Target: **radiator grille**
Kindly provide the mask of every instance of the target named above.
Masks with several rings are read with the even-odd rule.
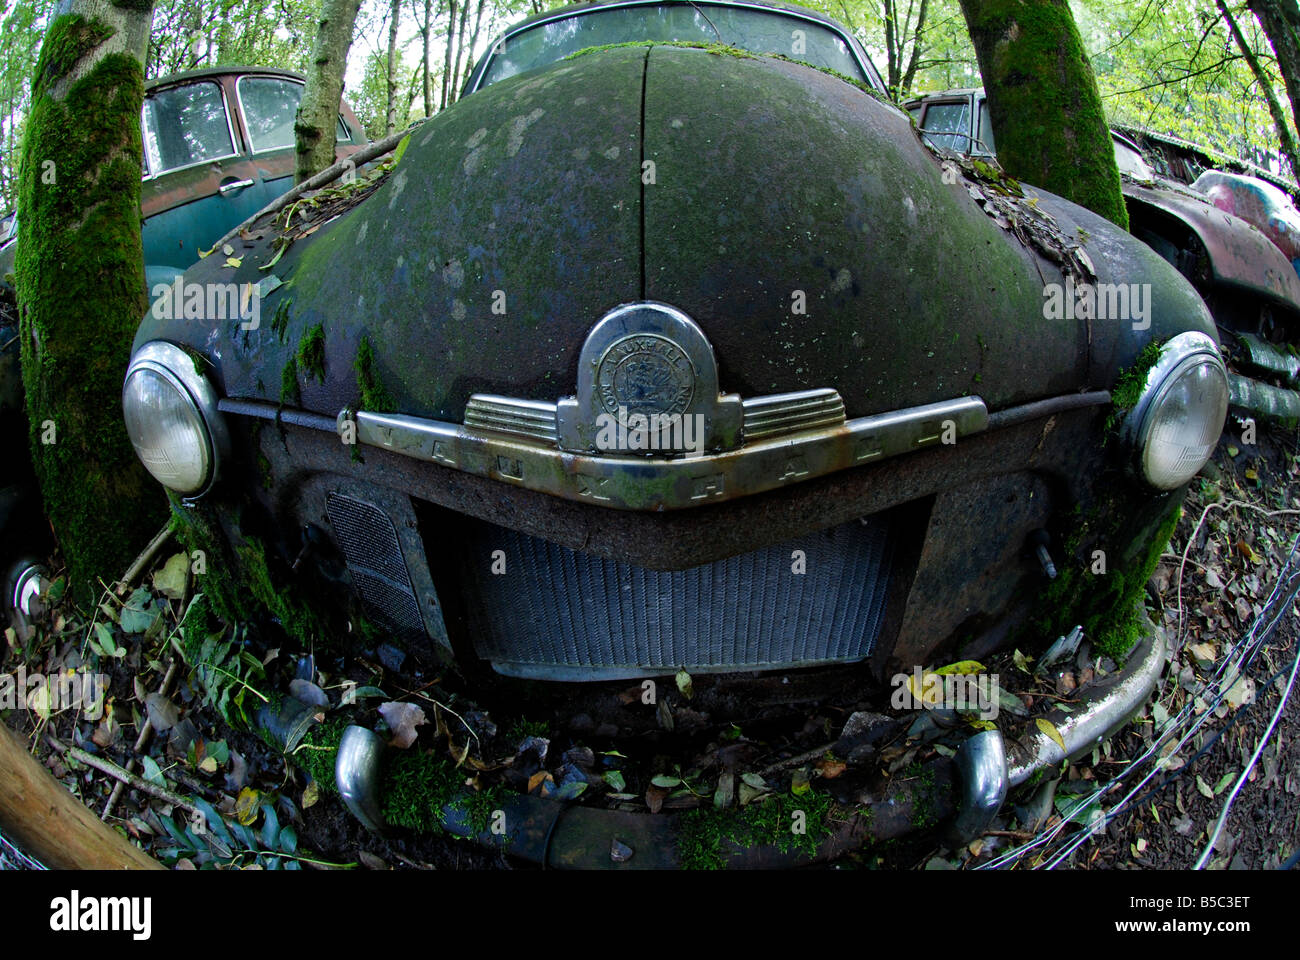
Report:
[[[585,554],[476,520],[470,524],[469,562],[461,577],[477,652],[506,675],[566,680],[613,679],[684,668],[704,672],[772,669],[861,660],[870,655],[879,631],[890,575],[893,548],[890,518],[881,515],[684,571],[660,572]],[[504,551],[505,574],[491,573],[493,552]],[[805,552],[806,573],[792,572],[794,550]]]
[[[425,632],[419,608],[394,526],[386,513],[376,506],[336,493],[329,493],[326,498],[327,510],[337,541],[345,556],[353,582],[368,614],[382,626],[405,638],[422,637]]]

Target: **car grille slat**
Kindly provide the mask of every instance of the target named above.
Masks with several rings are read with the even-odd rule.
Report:
[[[377,506],[332,491],[326,497],[327,512],[338,543],[343,552],[355,587],[368,615],[383,626],[404,638],[423,637],[425,629],[395,527],[387,514]]]
[[[656,571],[586,554],[481,521],[466,521],[472,562],[458,573],[477,653],[508,675],[570,680],[630,677],[685,668],[704,672],[775,669],[864,659],[872,652],[881,624],[892,565],[894,535],[889,515],[880,515],[683,571]],[[805,552],[807,572],[799,576],[791,571],[793,550]],[[506,573],[493,575],[491,557],[497,549],[505,552]]]

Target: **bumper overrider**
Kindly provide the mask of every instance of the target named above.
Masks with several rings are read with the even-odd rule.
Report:
[[[346,409],[333,417],[240,398],[222,398],[188,351],[165,341],[151,341],[136,351],[123,387],[127,429],[146,468],[183,499],[194,500],[216,490],[222,465],[234,462],[227,418],[276,420],[287,437],[337,435],[334,449],[350,451],[318,471],[342,473],[357,447],[372,448],[601,511],[703,518],[715,504],[756,500],[788,487],[832,493],[828,478],[888,476],[852,469],[975,442],[980,435],[1003,434],[1038,453],[1052,429],[1095,439],[1099,408],[1111,402],[1108,391],[1069,394],[990,413],[981,398],[966,396],[849,420],[834,388],[747,398],[721,392],[713,349],[701,329],[684,313],[666,304],[640,301],[613,309],[592,328],[579,355],[575,394],[553,403],[474,394],[459,424],[394,413]],[[1117,728],[1149,697],[1165,659],[1164,635],[1151,626],[1120,672],[1099,683],[1053,721],[1065,748],[1029,723],[1025,731],[985,731],[971,738],[940,774],[952,790],[920,798],[894,793],[862,799],[861,809],[822,845],[828,857],[869,837],[888,838],[916,826],[908,811],[922,801],[932,814],[953,815],[948,834],[956,841],[979,835],[1000,808],[1008,790],[1086,750]],[[1125,461],[1136,485],[1146,484],[1150,498],[1182,487],[1208,459],[1226,416],[1227,377],[1215,342],[1200,332],[1176,334],[1162,346],[1119,433]],[[487,657],[501,674],[570,680],[657,675],[682,667],[709,672],[785,669],[819,663],[851,663],[871,657],[889,584],[883,583],[861,612],[830,631],[872,631],[863,643],[840,637],[826,649],[801,645],[706,654],[653,641],[644,649],[615,638],[611,664],[572,654],[572,643],[534,643],[531,654],[502,649]],[[619,812],[560,807],[531,797],[518,797],[506,836],[483,835],[485,842],[510,842],[512,851],[556,864],[608,866],[611,840],[664,852],[635,858],[627,865],[662,866],[674,847],[654,835],[673,826]],[[415,601],[428,578],[420,547],[403,538],[413,523],[371,504],[371,513],[351,513],[354,542],[394,541],[387,567],[342,548],[363,602],[407,592]],[[553,571],[577,569],[574,584],[603,571],[616,594],[635,571],[646,597],[678,597],[684,582],[626,566],[584,569],[578,550],[538,567],[537,592],[566,590],[570,580],[550,578]],[[339,752],[338,783],[362,820],[374,825],[373,783],[379,752],[365,744]],[[723,575],[762,580],[762,564],[731,569],[722,558],[707,567]],[[895,662],[928,662],[923,648],[895,640]],[[473,834],[454,803],[445,811],[448,830]],[[330,492],[329,514],[344,541],[338,492]],[[674,629],[676,610],[656,626],[638,620],[640,633]],[[366,483],[352,477],[344,483],[350,497],[365,496]],[[418,609],[406,621],[412,629],[430,628],[428,616]],[[719,612],[746,604],[733,594],[718,596]],[[789,567],[789,544],[779,544],[772,561]],[[864,534],[884,558],[887,534]],[[772,620],[770,589],[754,615]],[[763,848],[754,865],[780,862],[778,853]],[[844,602],[844,592],[821,594],[822,606]],[[539,540],[532,549],[543,562],[552,546]],[[915,590],[925,567],[913,550]],[[995,442],[981,456],[990,461],[1001,455]],[[423,490],[398,491],[408,505]],[[866,580],[850,562],[844,575]],[[565,619],[545,609],[537,620]],[[900,505],[922,487],[899,493]],[[840,539],[850,553],[859,541]],[[509,630],[528,633],[517,619]]]

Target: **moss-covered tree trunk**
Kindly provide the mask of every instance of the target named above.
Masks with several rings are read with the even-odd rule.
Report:
[[[1300,7],[1295,0],[1248,0],[1247,5],[1261,25],[1276,56],[1277,65],[1283,79],[1291,105],[1293,119],[1300,128]],[[1294,170],[1293,174],[1300,178],[1300,170]]]
[[[1288,118],[1274,92],[1271,81],[1226,4],[1223,0],[1216,0],[1216,4],[1235,42],[1245,59],[1264,97],[1279,138],[1281,149],[1292,171],[1292,177],[1300,177],[1300,157]]]
[[[19,199],[20,226],[15,269],[19,305],[23,376],[30,424],[31,449],[46,509],[67,561],[71,585],[83,599],[97,593],[96,578],[113,581],[166,516],[163,494],[137,461],[122,422],[120,395],[134,333],[147,308],[140,220],[142,62],[149,34],[152,4],[146,0],[71,0],[50,23],[38,61],[22,154]]]
[[[342,94],[347,57],[361,0],[323,0],[318,22],[312,61],[308,68],[305,88],[295,122],[296,150],[297,155],[296,180],[302,182],[334,163],[336,143],[337,117]]]
[[[987,95],[999,161],[1010,175],[1043,188],[1088,208],[1127,229],[1128,221],[1112,144],[1096,82],[1067,0],[961,0],[961,6],[976,53]]]

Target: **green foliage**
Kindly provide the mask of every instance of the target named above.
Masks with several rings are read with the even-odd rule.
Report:
[[[828,795],[810,791],[801,796],[773,794],[742,807],[721,810],[711,807],[702,807],[681,815],[678,821],[677,856],[683,869],[723,869],[726,865],[724,842],[745,848],[761,845],[774,845],[783,852],[797,851],[805,856],[814,857],[822,841],[831,835],[830,819],[834,804]],[[803,811],[806,831],[799,835],[792,828],[796,811]]]
[[[171,842],[152,851],[167,866],[186,859],[200,869],[236,869],[256,866],[268,870],[300,870],[304,862],[336,867],[350,868],[356,864],[325,864],[306,855],[299,850],[297,832],[291,824],[282,824],[274,806],[268,801],[260,804],[261,826],[225,820],[207,801],[200,798],[194,801],[202,816],[187,821],[170,816],[159,818],[170,837]]]
[[[253,685],[265,681],[265,673],[260,661],[243,649],[243,630],[235,627],[228,634],[226,628],[215,619],[210,606],[201,593],[193,600],[178,630],[178,649],[204,694],[203,703],[216,709],[226,722],[241,729],[249,729],[257,709],[268,698]]]
[[[375,363],[373,347],[368,337],[362,337],[358,345],[354,368],[356,372],[360,409],[373,412],[393,412],[396,408],[396,403],[380,381],[374,369]]]
[[[325,358],[324,335],[323,325],[319,323],[305,332],[298,345],[297,362],[306,376],[314,378],[323,383],[325,378],[324,369]]]
[[[344,731],[348,725],[348,721],[340,717],[334,717],[311,727],[291,756],[293,761],[313,778],[322,790],[328,793],[337,793],[337,785],[334,772],[338,749]]]

